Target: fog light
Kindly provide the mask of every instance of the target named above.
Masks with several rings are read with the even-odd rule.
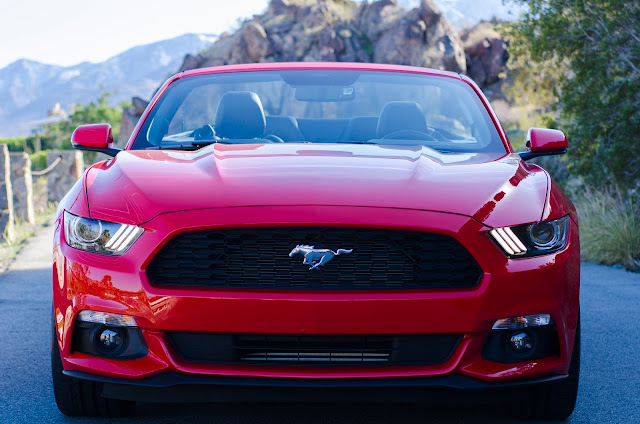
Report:
[[[95,332],[94,343],[98,350],[104,353],[113,354],[122,349],[125,343],[125,333],[122,328],[112,327],[101,327]]]
[[[534,348],[535,344],[533,337],[529,334],[525,332],[514,332],[510,338],[510,344],[512,349],[516,352],[520,354],[527,354],[531,352]]]

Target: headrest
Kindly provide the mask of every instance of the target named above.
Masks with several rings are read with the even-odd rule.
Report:
[[[216,112],[215,123],[215,130],[217,135],[224,138],[238,139],[255,138],[261,137],[265,131],[265,118],[263,108],[260,99],[256,93],[247,91],[238,91],[236,92],[227,92],[221,98]]]
[[[377,128],[377,137],[381,138],[397,131],[410,130],[422,132],[424,133],[428,131],[425,117],[419,104],[414,102],[404,101],[394,101],[386,103],[381,112]]]

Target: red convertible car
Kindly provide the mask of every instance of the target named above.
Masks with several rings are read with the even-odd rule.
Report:
[[[525,152],[515,153],[493,110],[477,86],[464,75],[428,69],[370,64],[284,63],[216,67],[179,73],[168,80],[148,106],[124,150],[115,149],[109,124],[79,126],[71,140],[75,148],[106,153],[113,157],[90,167],[58,206],[53,249],[52,371],[56,403],[68,415],[127,415],[138,401],[437,401],[456,402],[483,395],[526,416],[561,420],[573,412],[578,385],[580,346],[579,303],[579,240],[576,210],[544,169],[526,160],[566,152],[567,139],[559,130],[530,129]]]

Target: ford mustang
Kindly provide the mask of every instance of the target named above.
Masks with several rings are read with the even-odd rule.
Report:
[[[480,88],[464,75],[429,69],[373,64],[283,63],[224,66],[183,72],[171,77],[155,95],[123,150],[115,148],[109,124],[79,126],[70,140],[77,149],[107,153],[111,158],[92,165],[58,205],[53,248],[52,371],[56,404],[65,415],[130,415],[137,401],[284,401],[319,400],[458,401],[484,396],[525,416],[564,420],[574,409],[578,385],[580,345],[579,306],[579,233],[575,208],[545,170],[527,160],[567,152],[567,137],[558,130],[532,128],[527,135],[526,151],[516,153]]]

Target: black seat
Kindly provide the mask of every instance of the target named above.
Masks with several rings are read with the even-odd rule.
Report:
[[[224,138],[233,139],[252,139],[262,137],[265,132],[266,125],[264,112],[260,99],[256,93],[248,91],[238,91],[234,92],[227,92],[220,99],[215,118],[215,127],[216,135]]]
[[[378,117],[376,116],[371,117],[367,116],[358,116],[350,119],[346,129],[341,139],[343,141],[367,141],[376,138],[377,127],[378,123]]]
[[[304,137],[300,130],[296,119],[289,116],[266,116],[266,127],[265,134],[271,134],[280,138],[285,142],[291,142],[304,141]]]
[[[304,136],[306,141],[317,143],[336,143],[340,141],[341,137],[345,130],[348,123],[348,119],[332,119],[310,118],[297,119],[299,127]]]
[[[423,133],[428,132],[425,116],[419,104],[414,102],[404,101],[393,101],[386,103],[381,112],[377,128],[377,137],[382,138],[398,131],[415,131]]]

